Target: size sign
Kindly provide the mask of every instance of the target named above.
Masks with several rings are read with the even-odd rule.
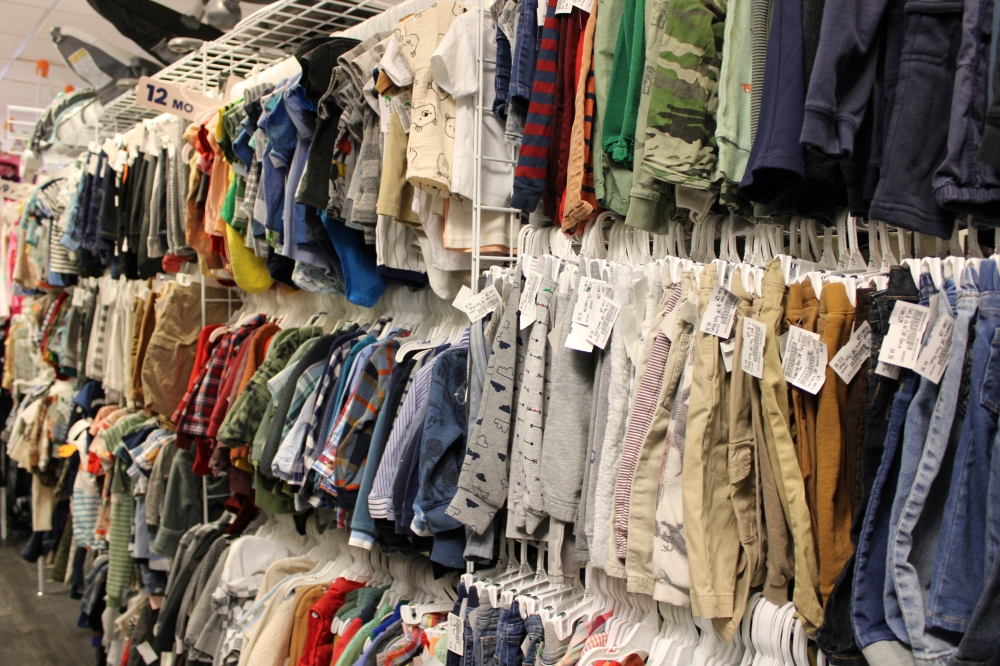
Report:
[[[136,92],[136,101],[140,106],[182,117],[189,120],[194,120],[210,109],[217,108],[223,105],[223,101],[178,86],[149,77],[140,77]]]

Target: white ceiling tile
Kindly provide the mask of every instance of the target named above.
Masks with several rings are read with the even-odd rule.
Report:
[[[20,36],[18,43],[23,39],[25,35],[29,34],[36,24],[45,14],[45,10],[40,8],[32,7],[25,5],[15,4],[10,7],[3,14],[3,19],[2,23],[3,29],[7,33]]]

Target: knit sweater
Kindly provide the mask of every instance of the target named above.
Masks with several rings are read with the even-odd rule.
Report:
[[[545,192],[551,140],[552,140],[554,106],[557,83],[557,69],[559,49],[560,22],[555,14],[556,0],[548,0],[545,20],[539,45],[538,56],[526,123],[514,179],[511,207],[533,212]]]

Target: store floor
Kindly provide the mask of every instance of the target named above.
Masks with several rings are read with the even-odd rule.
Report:
[[[37,596],[36,565],[27,562],[18,555],[25,540],[9,540],[0,544],[0,664],[14,666],[89,666],[94,663],[95,651],[90,645],[91,631],[76,626],[79,610],[79,601],[69,598],[69,589],[61,584],[45,581],[45,596]],[[46,566],[46,577],[52,569]]]

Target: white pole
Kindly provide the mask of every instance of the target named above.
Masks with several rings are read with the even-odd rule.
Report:
[[[37,575],[37,596],[44,596],[44,577],[45,573],[44,568],[44,554],[36,559]]]

